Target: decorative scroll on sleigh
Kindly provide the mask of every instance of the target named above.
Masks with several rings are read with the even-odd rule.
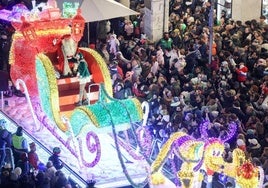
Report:
[[[141,104],[136,98],[127,99],[123,100],[118,100],[111,97],[106,91],[103,84],[101,84],[100,89],[100,96],[98,101],[92,105],[82,106],[75,109],[72,114],[70,118],[70,124],[74,135],[79,141],[80,154],[82,158],[82,164],[88,167],[92,167],[96,165],[100,159],[100,146],[98,137],[97,133],[117,132],[129,129],[132,123],[141,122],[143,117],[143,114]],[[84,159],[85,155],[83,152],[82,148],[87,148],[92,153],[96,153],[96,158],[89,163]],[[92,145],[92,138],[94,143]]]

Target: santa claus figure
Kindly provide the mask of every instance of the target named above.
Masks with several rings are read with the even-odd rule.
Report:
[[[248,69],[244,64],[242,61],[239,65],[239,68],[236,69],[237,76],[237,80],[240,82],[245,82],[247,78],[247,75]]]

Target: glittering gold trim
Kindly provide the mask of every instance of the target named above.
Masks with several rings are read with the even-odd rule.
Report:
[[[45,36],[56,35],[54,34],[61,36],[68,34],[71,34],[71,28],[66,28],[64,29],[55,29],[41,30],[37,30],[36,32],[37,38],[41,36],[41,37]],[[20,31],[16,31],[13,35],[13,41],[21,38],[24,39],[24,38],[21,32]]]
[[[235,179],[237,175],[237,171],[238,167],[239,167],[246,161],[246,157],[244,151],[238,148],[237,148],[233,150],[232,155],[232,163],[226,162],[225,162],[223,166],[224,166],[222,174],[226,175]]]
[[[143,111],[142,106],[140,102],[137,98],[133,98],[132,100],[138,113],[139,117],[139,119],[142,119],[143,117]]]
[[[45,55],[41,53],[37,55],[37,58],[39,58],[43,65],[47,74],[48,84],[50,92],[50,98],[52,113],[55,121],[58,127],[64,132],[68,130],[68,126],[62,122],[60,117],[59,98],[57,82],[55,76],[55,72],[52,64],[49,58]]]
[[[75,109],[76,110],[77,109],[82,111],[86,113],[91,120],[94,125],[98,128],[100,128],[99,121],[98,123],[97,118],[89,108],[82,106]]]
[[[41,30],[36,32],[37,36],[47,36],[56,34],[62,36],[66,34],[71,34],[71,28],[67,28],[65,29],[57,29]]]
[[[37,38],[40,37],[48,36],[53,35],[63,36],[64,35],[71,34],[71,28],[63,28],[59,29],[55,29],[41,30],[36,31]],[[15,57],[14,53],[15,49],[15,43],[19,42],[19,40],[25,40],[21,32],[20,31],[16,31],[12,36],[12,41],[13,41],[11,45],[9,57],[9,64],[11,64],[11,65],[15,63]]]
[[[11,65],[15,63],[15,54],[14,53],[15,49],[14,45],[15,47],[16,37],[15,36],[17,32],[14,32],[16,33],[12,36],[12,40],[13,42],[11,44],[9,55],[9,64]]]
[[[152,162],[151,168],[153,173],[157,172],[160,168],[161,167],[163,162],[167,156],[167,155],[169,152],[173,143],[175,143],[173,142],[179,138],[179,137],[187,135],[186,133],[182,132],[177,132],[171,135],[171,136],[163,146],[160,151],[157,157],[153,163]]]
[[[221,155],[222,154],[224,150],[224,145],[217,141],[212,141],[212,143],[208,143],[210,144],[205,148],[204,155],[204,162],[205,166],[211,170],[216,171],[214,172],[219,172],[220,168],[224,163],[222,156],[222,155],[215,156],[212,154],[214,150],[215,151],[219,151]]]
[[[113,96],[112,82],[111,80],[110,73],[107,66],[106,62],[104,60],[98,52],[92,49],[88,48],[78,48],[89,53],[95,58],[99,66],[103,76],[104,80],[104,86],[107,92],[110,96]]]

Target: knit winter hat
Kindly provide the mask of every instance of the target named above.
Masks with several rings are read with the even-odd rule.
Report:
[[[245,142],[241,139],[239,139],[238,138],[237,143],[238,148],[244,151],[246,151],[246,146]]]
[[[238,139],[237,142],[237,146],[245,146],[245,142],[241,139]]]
[[[248,135],[252,135],[256,132],[252,129],[248,129],[247,132]]]

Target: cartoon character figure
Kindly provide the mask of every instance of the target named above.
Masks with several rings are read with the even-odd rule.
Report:
[[[160,151],[156,159],[151,166],[152,173],[152,177],[155,181],[155,173],[159,177],[159,172],[168,157],[172,152],[181,160],[182,164],[178,171],[178,176],[181,182],[182,187],[193,187],[194,183],[201,181],[199,180],[201,169],[208,173],[206,175],[212,176],[216,172],[221,172],[224,161],[222,157],[224,150],[224,144],[219,140],[215,138],[211,138],[206,140],[207,141],[198,140],[190,136],[183,132],[177,132],[171,135],[171,136],[163,146]],[[154,185],[157,181],[153,182]]]

